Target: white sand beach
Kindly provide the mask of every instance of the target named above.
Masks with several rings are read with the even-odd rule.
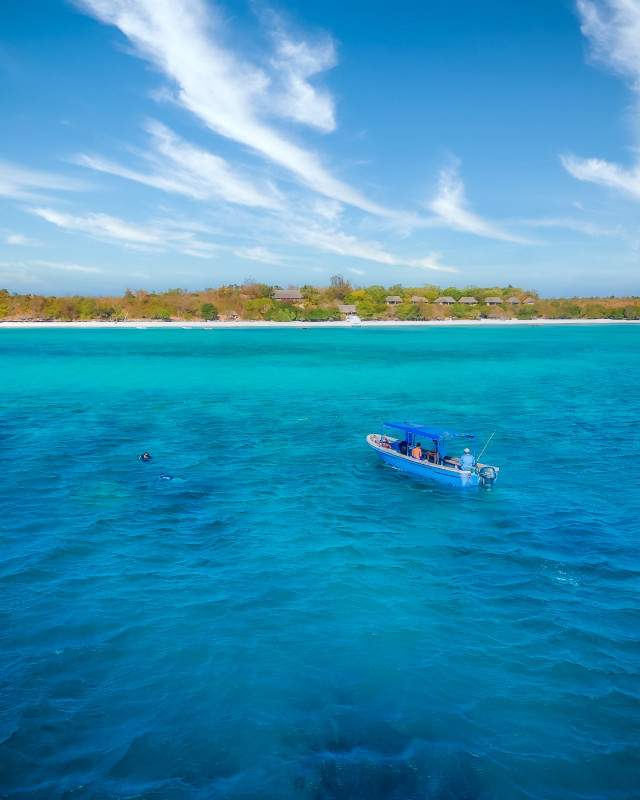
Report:
[[[307,322],[303,321],[287,322],[247,321],[200,321],[202,320],[164,322],[159,320],[129,320],[122,322],[96,321],[77,321],[69,322],[57,321],[45,322],[0,320],[0,329],[45,329],[50,328],[105,329],[237,329],[280,328],[297,329],[370,327],[375,328],[436,327],[496,327],[570,325],[629,325],[640,324],[640,320],[582,319],[570,319],[496,320],[483,319],[479,320],[446,320],[412,321],[387,320],[383,321],[362,321],[355,323],[348,321]]]

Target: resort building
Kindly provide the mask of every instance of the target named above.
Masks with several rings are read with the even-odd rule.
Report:
[[[503,303],[503,299],[499,297],[487,297],[485,300],[486,305],[496,305],[501,304]]]
[[[403,301],[402,297],[396,296],[388,296],[384,299],[388,306],[389,305],[397,305],[402,303]]]
[[[348,315],[353,314],[357,314],[357,310],[356,305],[344,304],[338,304],[338,310],[343,314]]]
[[[535,300],[531,297],[527,296],[523,301],[523,304],[532,305],[534,305],[535,304]]]
[[[517,298],[513,297],[510,297],[506,302],[512,305],[516,305],[521,303],[520,302]]]
[[[422,296],[413,296],[410,301],[412,303],[426,303],[428,302],[426,298]]]
[[[292,288],[290,289],[283,289],[275,290],[272,294],[272,299],[284,302],[288,301],[293,302],[299,302],[305,298],[297,288]]]
[[[453,297],[449,296],[443,296],[445,297],[440,297],[435,300],[434,302],[438,304],[447,305],[451,305],[455,304],[455,301]]]
[[[467,296],[465,297],[461,297],[459,301],[457,301],[461,304],[468,305],[477,305],[478,303],[477,299],[473,297]]]

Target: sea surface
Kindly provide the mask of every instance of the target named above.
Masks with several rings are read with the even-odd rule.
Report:
[[[45,799],[254,800],[615,800],[640,798],[640,326],[537,327],[508,328],[193,330],[0,330],[0,446],[2,454],[0,513],[0,797]],[[409,419],[476,432],[480,449],[495,430],[483,459],[500,466],[500,480],[492,490],[441,488],[388,467],[365,445],[365,436],[391,419]],[[137,459],[145,449],[154,457],[148,464]]]

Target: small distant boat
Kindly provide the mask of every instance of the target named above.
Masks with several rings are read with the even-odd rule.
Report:
[[[412,474],[446,484],[462,487],[492,486],[498,478],[499,468],[488,464],[476,463],[476,437],[472,434],[453,431],[438,427],[408,422],[384,422],[380,434],[368,434],[367,443],[385,463]],[[468,447],[473,459],[473,466],[461,466],[462,451]],[[414,457],[412,453],[419,443],[422,451],[421,457]]]

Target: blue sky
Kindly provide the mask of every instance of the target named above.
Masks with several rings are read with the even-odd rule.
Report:
[[[0,288],[33,293],[121,293],[126,288],[202,288],[252,279],[284,285],[325,284],[338,272],[358,284],[522,285],[547,295],[640,294],[640,112],[640,0],[398,0],[311,0],[276,3],[200,0],[22,0],[0,4]]]

